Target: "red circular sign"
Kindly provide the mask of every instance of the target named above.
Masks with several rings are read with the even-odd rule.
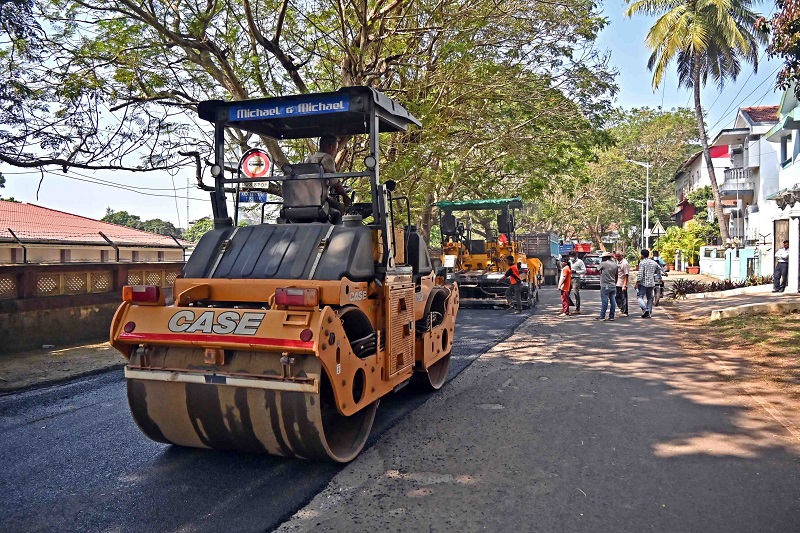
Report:
[[[268,175],[270,171],[272,163],[268,155],[264,150],[258,149],[252,149],[244,154],[240,166],[240,171],[245,177],[253,179],[262,178]]]

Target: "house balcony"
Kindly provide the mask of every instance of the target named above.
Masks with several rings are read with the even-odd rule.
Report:
[[[754,196],[755,186],[755,182],[750,169],[739,168],[724,170],[724,181],[718,185],[721,199],[740,199],[747,203],[752,202]]]

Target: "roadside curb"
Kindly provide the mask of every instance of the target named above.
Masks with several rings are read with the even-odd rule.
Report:
[[[128,362],[122,362],[100,367],[67,376],[39,381],[32,383],[17,385],[11,385],[7,387],[0,385],[0,397],[8,395],[40,389],[69,382],[75,380],[96,375],[106,373],[123,368]]]
[[[783,314],[800,311],[800,299],[790,302],[782,302],[760,303],[748,304],[711,311],[709,321],[712,322],[722,319],[743,316],[747,316],[769,314]]]

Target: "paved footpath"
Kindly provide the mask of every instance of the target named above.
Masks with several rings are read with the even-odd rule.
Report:
[[[543,294],[543,311],[528,319],[514,335],[485,354],[415,412],[383,435],[376,444],[338,474],[324,491],[280,527],[279,531],[384,531],[703,532],[796,532],[800,523],[800,432],[773,408],[726,379],[726,370],[714,358],[686,349],[680,323],[658,308],[652,320],[631,317],[609,322],[596,322],[593,315],[557,318],[557,295],[551,288]],[[598,291],[583,291],[584,311],[598,309]]]

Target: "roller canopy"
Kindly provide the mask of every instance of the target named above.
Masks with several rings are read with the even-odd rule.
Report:
[[[516,209],[522,208],[522,201],[521,197],[515,197],[511,198],[489,199],[476,200],[454,201],[441,201],[434,204],[442,210],[448,212],[454,211],[475,210],[495,210],[507,208]]]
[[[379,132],[390,132],[405,131],[409,124],[421,125],[420,121],[398,103],[380,92],[368,87],[343,87],[337,91],[238,101],[211,100],[200,102],[198,108],[199,117],[213,123],[279,139],[293,139],[318,137],[325,134],[341,136],[369,133],[369,116],[373,110],[379,119]]]

